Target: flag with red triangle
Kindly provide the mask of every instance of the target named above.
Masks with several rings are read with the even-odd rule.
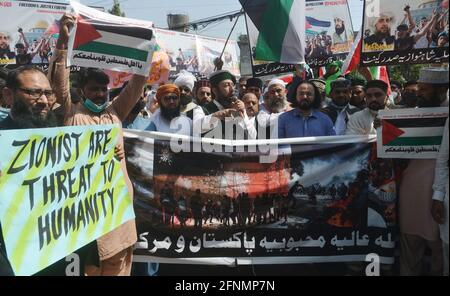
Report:
[[[385,158],[436,158],[443,138],[444,127],[449,113],[448,108],[444,107],[438,108],[399,109],[391,110],[383,110],[379,112],[378,117],[381,121],[381,128],[377,130],[378,138],[378,157]]]
[[[152,22],[129,19],[108,14],[72,1],[71,4],[77,16],[77,22],[71,34],[71,38],[69,42],[69,55],[71,64],[77,66],[98,68],[147,76],[150,71],[153,53],[156,45]]]

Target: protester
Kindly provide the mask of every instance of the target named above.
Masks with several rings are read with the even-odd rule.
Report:
[[[443,266],[444,264],[443,273],[444,277],[449,275],[449,152],[448,148],[449,142],[449,121],[447,118],[442,142],[436,164],[434,183],[433,187],[434,193],[433,192],[432,214],[433,218],[440,226],[440,236],[443,243]]]
[[[10,72],[6,80],[6,84],[3,90],[3,95],[8,101],[13,102],[10,113],[6,119],[0,122],[0,130],[19,129],[28,129],[49,128],[58,126],[56,115],[52,109],[56,101],[54,94],[49,81],[44,73],[39,69],[29,66],[22,66]],[[40,276],[45,276],[49,275],[58,276],[62,276],[66,275],[66,269],[68,264],[64,258],[42,270],[35,275]],[[0,224],[0,275],[14,275],[6,257],[6,250],[3,241]],[[84,268],[84,264],[96,259],[93,255],[91,260],[86,255],[93,246],[91,243],[74,252],[80,257],[80,271],[83,272]]]
[[[413,108],[417,107],[418,101],[418,94],[417,96],[418,89],[418,85],[417,81],[409,81],[405,83],[403,93],[402,91],[401,100],[399,104],[399,105],[405,108]]]
[[[405,276],[420,275],[422,271],[424,255],[427,247],[431,249],[431,275],[442,275],[442,243],[439,237],[439,230],[438,225],[433,219],[431,212],[432,207],[433,181],[434,173],[436,166],[436,160],[424,159],[415,159],[410,161],[408,166],[403,173],[400,189],[399,200],[400,242],[401,251],[400,256],[400,274]],[[420,72],[418,96],[419,94],[419,100],[418,104],[419,108],[428,108],[444,106],[448,106],[448,99],[447,95],[449,78],[448,70],[440,68],[424,68]]]
[[[388,84],[383,81],[379,80],[372,80],[367,83],[366,88],[365,95],[367,106],[367,108],[362,111],[356,113],[351,116],[349,120],[345,134],[348,135],[376,135],[376,127],[374,126],[374,122],[380,110],[386,109],[388,98],[387,91],[388,93]]]
[[[205,79],[201,79],[196,83],[195,90],[196,101],[197,105],[202,106],[203,106],[213,101],[211,87],[209,80]]]
[[[249,93],[250,92],[254,94],[260,99],[262,95],[263,83],[263,82],[261,79],[257,78],[251,78],[247,80],[246,89],[245,93]]]
[[[246,91],[247,80],[251,78],[252,77],[244,76],[240,78],[238,82],[238,89],[239,99],[242,99],[243,95],[247,92]]]
[[[352,80],[351,81],[351,95],[349,103],[351,112],[353,113],[360,111],[366,108],[367,104],[366,105],[365,94],[366,81],[361,79],[354,79]]]
[[[302,82],[297,89],[297,102],[294,110],[285,113],[279,116],[278,121],[278,138],[285,138],[310,137],[328,136],[332,136],[336,135],[333,123],[329,117],[318,110],[320,108],[321,100],[320,93],[312,83],[308,82]]]
[[[150,125],[144,130],[191,136],[192,122],[190,118],[181,113],[181,93],[178,87],[173,84],[167,84],[158,88],[156,96],[160,108],[150,117]]]
[[[55,116],[51,111],[52,107],[55,102],[53,91],[45,74],[41,71],[37,69],[29,67],[23,67],[11,72],[7,78],[5,86],[2,91],[4,98],[13,103],[10,114],[2,121],[0,121],[0,130],[52,127],[57,125]],[[14,275],[6,256],[6,249],[3,241],[3,237],[0,226],[0,275]]]
[[[351,116],[358,112],[363,110],[366,106],[365,91],[365,87],[366,81],[355,79],[351,81],[352,86],[351,89],[351,94],[350,98],[349,103],[339,114],[336,121],[335,126],[337,136],[338,135],[345,135],[347,129],[347,125],[349,120]]]
[[[210,76],[210,81],[215,100],[210,103],[205,105],[201,111],[197,107],[194,111],[194,136],[201,134],[205,137],[211,137],[225,139],[236,138],[237,135],[245,137],[247,132],[247,127],[251,125],[246,112],[245,104],[235,96],[234,88],[236,81],[235,76],[228,71],[221,70],[214,73]]]
[[[135,74],[120,95],[111,102],[108,93],[109,77],[99,69],[85,69],[82,73],[77,87],[82,99],[80,104],[73,104],[70,97],[69,78],[70,71],[66,64],[69,33],[70,28],[74,25],[76,19],[74,15],[65,14],[60,20],[60,32],[55,51],[50,64],[49,75],[52,87],[55,92],[58,103],[65,109],[65,125],[122,124],[141,96],[142,90],[148,78]],[[86,267],[86,275],[130,275],[131,270],[133,246],[137,239],[136,227],[134,219],[125,223],[116,229],[97,239],[98,253],[101,261],[99,266],[90,265]],[[133,187],[128,177],[125,159],[121,159],[121,165],[125,180],[131,196],[133,196]],[[121,133],[117,150],[123,150],[123,137]]]
[[[327,101],[326,90],[326,81],[322,79],[310,79],[309,81],[319,90],[321,97],[321,106],[323,107],[325,107],[332,101],[330,100]]]
[[[331,83],[331,89],[330,96],[332,100],[328,106],[322,109],[323,112],[329,116],[334,125],[339,115],[339,114],[347,108],[350,100],[351,92],[351,82],[344,78],[339,78]]]
[[[194,110],[198,105],[193,102],[194,98],[193,92],[196,81],[196,78],[190,73],[183,69],[178,75],[174,83],[178,88],[180,92],[180,112],[188,117],[192,120],[193,118],[193,114]]]

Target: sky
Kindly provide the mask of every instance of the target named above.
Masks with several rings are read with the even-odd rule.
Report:
[[[120,0],[121,9],[125,13],[127,17],[138,19],[149,20],[155,23],[156,27],[167,28],[167,13],[184,13],[188,14],[191,22],[229,12],[240,10],[241,6],[238,0],[168,0],[164,1],[158,0]],[[234,23],[228,19],[218,23],[210,24],[206,29],[197,31],[198,34],[214,37],[223,38],[227,37]],[[351,13],[352,14],[354,30],[359,31],[362,21],[362,14],[363,0],[348,0]],[[81,3],[88,5],[102,6],[108,9],[112,7],[113,0],[80,0]],[[232,35],[232,39],[237,40],[239,35],[246,34],[245,20],[241,17]]]

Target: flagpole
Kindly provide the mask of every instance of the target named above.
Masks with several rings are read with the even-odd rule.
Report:
[[[238,15],[234,24],[229,34],[227,39],[226,40],[224,47],[219,58],[219,60],[221,60],[226,49],[226,47],[234,30],[241,15],[242,15],[244,11],[243,7],[240,11],[239,15]],[[215,66],[215,70],[217,70],[217,66]]]

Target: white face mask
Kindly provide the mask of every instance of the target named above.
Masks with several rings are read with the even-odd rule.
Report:
[[[393,100],[397,99],[399,95],[399,93],[397,92],[392,92],[391,96]]]

